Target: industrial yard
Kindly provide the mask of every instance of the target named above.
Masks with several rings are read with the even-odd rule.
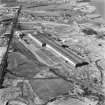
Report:
[[[102,12],[98,12],[101,11],[97,9],[97,4],[93,5],[93,0],[75,0],[0,0],[0,105],[105,105],[105,30],[104,7]]]

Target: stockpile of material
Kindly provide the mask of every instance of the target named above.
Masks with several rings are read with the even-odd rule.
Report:
[[[105,33],[105,23],[101,17],[101,16],[96,13],[96,8],[88,3],[87,2],[83,2],[79,0],[44,0],[18,0],[18,5],[22,4],[21,12],[19,15],[17,24],[14,30],[14,34],[12,42],[9,49],[7,62],[8,62],[4,79],[2,86],[0,90],[0,105],[34,105],[38,104],[43,105],[43,104],[48,105],[52,105],[50,104],[57,105],[105,105],[105,70],[104,72],[105,66],[105,37],[104,39]],[[2,62],[3,57],[5,54],[7,46],[7,42],[11,33],[11,26],[15,16],[18,7],[7,7],[5,5],[0,7],[0,61]],[[78,57],[84,60],[90,64],[77,67],[75,67],[67,61],[69,59],[64,59],[59,51],[67,52],[73,52]],[[42,34],[42,39],[43,43],[38,42],[35,38],[39,35],[40,37]],[[64,50],[57,50],[53,49],[57,46],[59,46]],[[49,41],[45,41],[44,38],[47,34]],[[46,47],[50,42],[51,47]],[[2,73],[0,70],[0,77]],[[51,44],[52,42],[55,44]],[[58,53],[55,52],[58,51]]]

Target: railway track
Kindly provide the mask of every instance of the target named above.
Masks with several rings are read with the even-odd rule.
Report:
[[[60,56],[65,59],[65,61],[69,62],[72,66],[76,67],[85,66],[83,65],[88,65],[88,62],[87,62],[83,59],[80,57],[74,52],[69,49],[66,49],[61,46],[56,42],[55,41],[55,40],[50,37],[49,34],[45,33],[45,34],[37,32],[39,33],[37,34],[33,34],[31,35],[30,33],[29,37],[31,37],[34,41],[38,41],[36,42],[42,45],[41,46],[47,47],[52,50]]]

